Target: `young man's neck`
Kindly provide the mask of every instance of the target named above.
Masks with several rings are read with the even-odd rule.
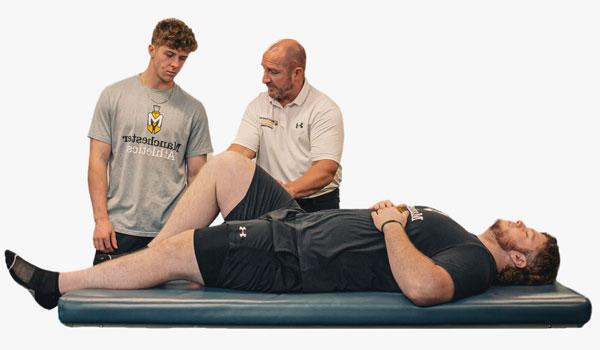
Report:
[[[488,250],[493,256],[496,264],[497,271],[500,271],[510,264],[510,259],[508,255],[500,246],[493,236],[491,232],[488,230],[478,236],[479,239],[482,243]]]
[[[147,87],[158,90],[166,90],[171,88],[175,85],[173,80],[169,82],[165,82],[158,77],[150,67],[143,72],[139,74],[142,84]]]

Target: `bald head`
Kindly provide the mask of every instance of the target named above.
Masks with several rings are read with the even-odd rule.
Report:
[[[267,49],[263,55],[261,64],[264,70],[262,82],[267,86],[269,96],[278,101],[284,107],[298,96],[304,84],[304,75],[306,60],[306,55],[303,47],[297,41],[290,39],[284,39],[277,42]]]
[[[272,45],[266,50],[265,55],[274,56],[278,57],[281,61],[281,64],[285,65],[289,70],[300,67],[305,71],[306,63],[306,54],[304,49],[300,43],[295,40],[291,39],[283,39],[278,41]]]

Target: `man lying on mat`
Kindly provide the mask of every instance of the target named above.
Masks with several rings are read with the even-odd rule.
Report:
[[[424,306],[442,303],[483,292],[494,282],[505,284],[544,284],[553,282],[558,271],[559,253],[556,238],[528,227],[521,221],[498,220],[479,236],[472,235],[450,218],[436,209],[420,206],[395,206],[389,201],[379,202],[369,209],[349,210],[337,209],[305,213],[281,186],[252,161],[234,152],[225,152],[207,163],[183,196],[158,236],[144,249],[84,270],[57,273],[41,269],[29,263],[10,251],[5,251],[7,268],[17,283],[30,290],[39,304],[48,309],[55,307],[61,295],[73,290],[90,288],[113,289],[136,289],[152,287],[168,281],[182,279],[213,287],[265,292],[399,291],[417,305]],[[226,222],[220,226],[207,227],[221,212]]]

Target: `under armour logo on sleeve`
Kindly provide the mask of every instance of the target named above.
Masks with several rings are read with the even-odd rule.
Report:
[[[246,231],[246,227],[244,226],[239,226],[239,234],[240,238],[245,238],[247,236]]]
[[[303,122],[298,122],[300,123],[296,123],[295,127],[297,128],[295,129],[302,128],[303,128]]]

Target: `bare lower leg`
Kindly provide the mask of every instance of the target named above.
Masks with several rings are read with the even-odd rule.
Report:
[[[224,218],[243,198],[249,188],[255,169],[255,163],[235,152],[225,152],[212,159],[205,165],[179,201],[165,225],[157,236],[148,246],[152,246],[165,239],[179,233],[187,230],[207,227],[215,219],[220,211]]]
[[[171,280],[182,279],[202,284],[203,282],[197,263],[194,251],[193,230],[188,230],[151,247],[83,270],[59,274],[59,289],[62,294],[72,290],[91,288],[108,289],[133,289],[148,288]]]

